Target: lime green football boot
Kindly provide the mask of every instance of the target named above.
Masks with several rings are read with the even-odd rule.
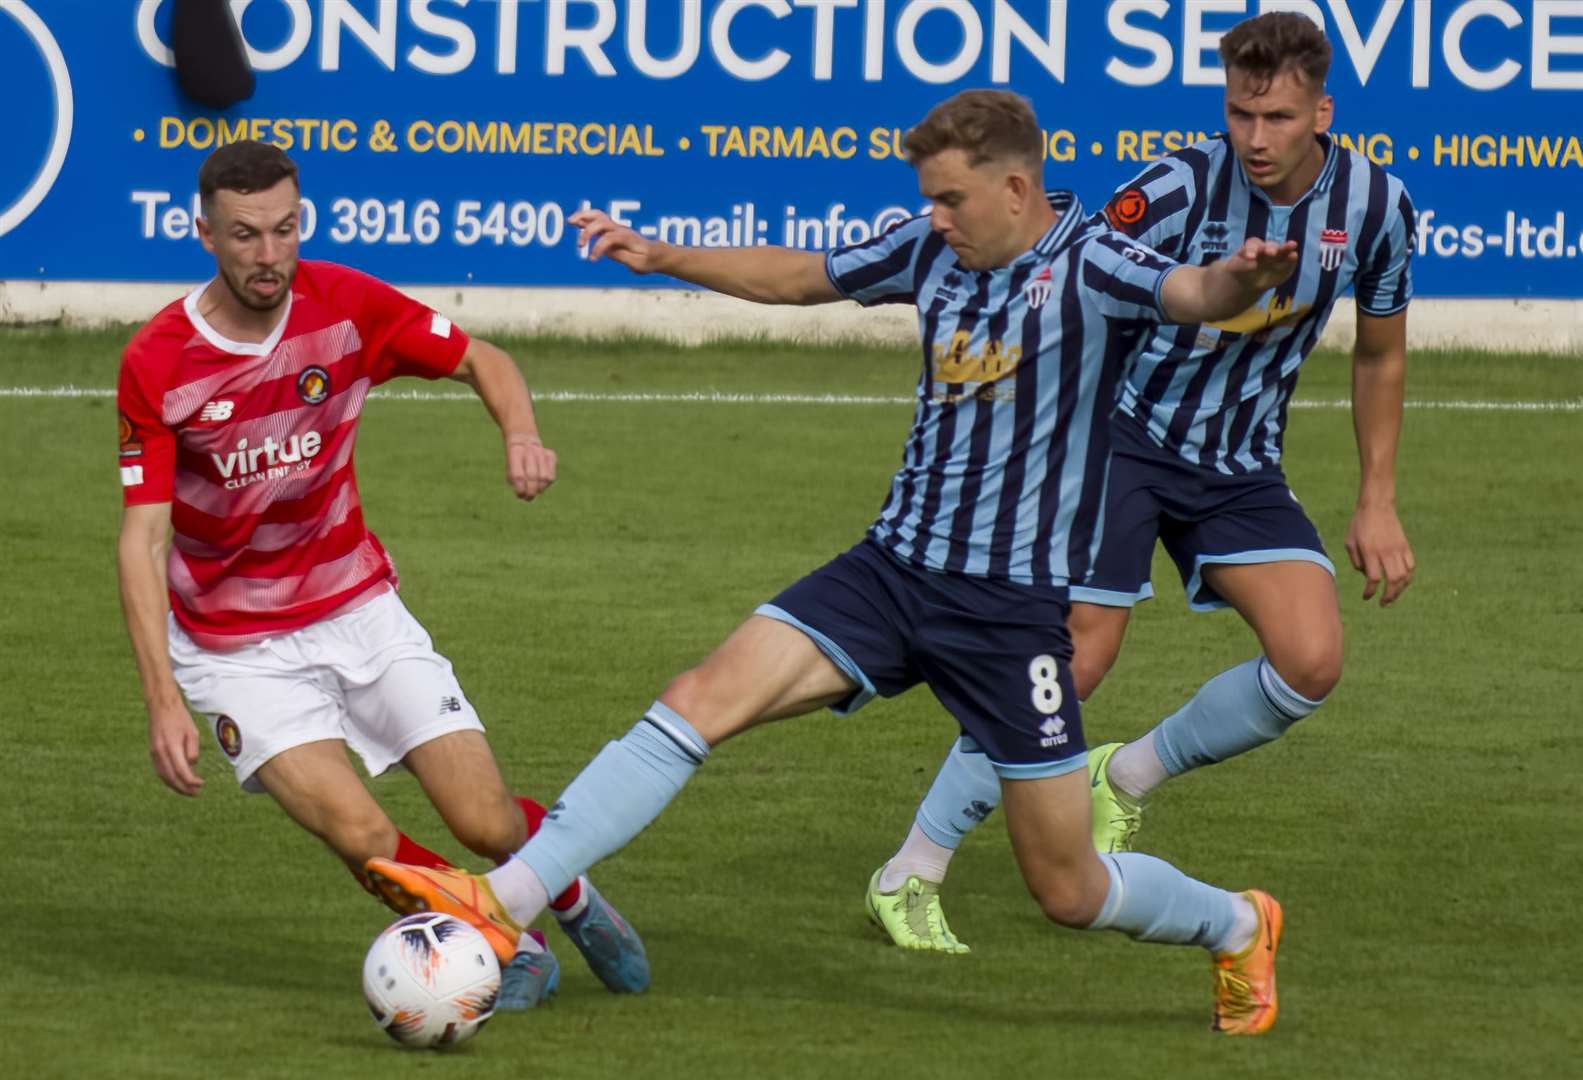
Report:
[[[955,937],[946,922],[939,895],[939,885],[910,875],[899,890],[885,894],[878,889],[882,868],[874,873],[868,887],[865,907],[871,920],[885,930],[895,944],[904,949],[935,951],[953,955],[962,955],[970,952],[970,948]]]
[[[1124,744],[1111,742],[1089,751],[1088,765],[1091,793],[1091,813],[1093,844],[1099,853],[1119,853],[1133,850],[1134,838],[1141,825],[1143,805],[1113,788],[1106,773],[1109,759]]]

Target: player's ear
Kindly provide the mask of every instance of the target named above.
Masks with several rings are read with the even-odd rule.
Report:
[[[1013,213],[1023,213],[1029,204],[1031,194],[1035,187],[1031,179],[1021,167],[1014,167],[1008,171],[1005,182],[1009,207]]]
[[[1329,94],[1322,94],[1316,110],[1314,130],[1316,134],[1327,132],[1332,126],[1334,115],[1334,100]]]
[[[203,207],[203,214],[195,218],[194,222],[201,244],[206,251],[211,254],[215,254],[215,246],[211,222],[207,215],[209,211],[208,207]]]

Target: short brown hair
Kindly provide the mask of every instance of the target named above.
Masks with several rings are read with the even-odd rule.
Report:
[[[200,168],[198,175],[199,192],[206,212],[217,190],[229,190],[244,194],[267,190],[288,177],[300,191],[297,166],[282,150],[271,144],[253,140],[241,140],[218,148],[211,153]]]
[[[1224,35],[1219,46],[1219,55],[1228,72],[1233,69],[1243,72],[1254,81],[1257,93],[1262,94],[1282,71],[1291,70],[1311,87],[1322,90],[1327,78],[1332,56],[1331,46],[1322,29],[1306,16],[1293,12],[1272,12],[1242,21]]]
[[[1041,173],[1045,154],[1044,137],[1031,106],[1026,99],[1009,91],[975,89],[961,92],[935,106],[922,121],[906,133],[901,145],[909,164],[917,166],[921,161],[947,150],[958,149],[966,152],[973,167],[995,159],[1014,158]]]

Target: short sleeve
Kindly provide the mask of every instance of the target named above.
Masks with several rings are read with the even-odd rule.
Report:
[[[1158,251],[1172,257],[1181,257],[1183,235],[1196,191],[1196,182],[1192,166],[1178,157],[1169,157],[1151,164],[1117,190],[1102,211],[1105,222],[1113,229]]]
[[[119,464],[124,506],[170,502],[173,497],[177,445],[175,433],[163,423],[160,405],[163,397],[163,389],[148,365],[139,363],[139,345],[135,340],[124,352],[118,382]]]
[[[916,299],[916,269],[921,249],[931,230],[928,218],[920,216],[902,221],[869,241],[832,250],[826,256],[826,271],[833,286],[841,295],[865,306],[887,303],[914,303]]]
[[[449,376],[458,365],[469,343],[469,337],[445,316],[376,278],[356,273],[355,286],[360,294],[356,321],[364,342],[364,353],[370,377],[376,386],[404,374],[433,379]]]
[[[1157,322],[1170,321],[1164,310],[1162,292],[1166,278],[1182,265],[1114,231],[1102,231],[1085,241],[1081,256],[1081,284],[1086,300],[1107,316],[1125,320]]]
[[[1407,308],[1412,295],[1411,262],[1415,241],[1415,211],[1408,192],[1403,187],[1393,192],[1396,197],[1389,211],[1374,251],[1363,256],[1363,263],[1355,285],[1355,294],[1358,307],[1363,313],[1378,317],[1393,315]],[[1393,189],[1399,185],[1393,178]]]

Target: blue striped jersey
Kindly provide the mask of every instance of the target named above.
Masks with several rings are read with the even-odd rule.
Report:
[[[909,219],[867,243],[836,249],[827,256],[826,269],[837,292],[862,304],[907,303],[917,307],[923,359],[913,423],[887,499],[869,534],[899,558],[928,569],[1058,588],[1087,576],[1101,537],[1104,488],[1108,474],[1109,425],[1123,363],[1145,328],[1163,318],[1160,291],[1174,264],[1095,220],[1085,221],[1081,205],[1069,192],[1048,195],[1059,219],[1033,247],[1003,268],[978,272],[963,267],[926,216]]]
[[[1410,300],[1414,209],[1402,182],[1362,156],[1321,135],[1326,160],[1314,185],[1292,206],[1276,206],[1250,181],[1226,137],[1221,134],[1157,160],[1115,193],[1103,217],[1113,227],[1181,263],[1207,264],[1234,250],[1248,237],[1300,242],[1299,269],[1284,285],[1265,294],[1245,313],[1213,325],[1159,325],[1141,341],[1119,396],[1117,422],[1137,422],[1159,446],[1201,465],[1231,475],[1279,465],[1287,410],[1301,363],[1314,347],[1339,295],[1351,287],[1362,312],[1380,317],[1403,311]]]

